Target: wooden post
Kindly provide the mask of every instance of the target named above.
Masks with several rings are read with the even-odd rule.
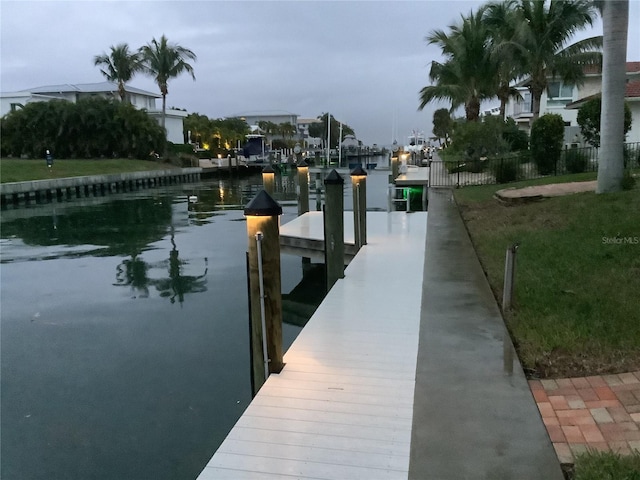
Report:
[[[266,165],[262,171],[262,176],[264,189],[271,197],[274,193],[275,187],[275,172],[271,165]]]
[[[334,168],[324,180],[325,190],[324,228],[325,246],[325,260],[327,276],[327,291],[329,291],[335,282],[339,279],[344,277],[344,203],[343,190],[344,180]]]
[[[244,212],[247,221],[251,323],[251,350],[254,356],[251,360],[254,382],[254,396],[266,380],[266,370],[270,373],[279,373],[283,367],[282,328],[282,310],[279,227],[279,217],[282,213],[282,207],[263,189],[245,208]],[[265,368],[264,344],[265,344],[268,361]]]
[[[366,222],[367,209],[366,202],[366,182],[367,172],[363,169],[361,165],[357,165],[350,173],[352,181],[353,193],[354,228],[354,236],[356,248],[358,249],[367,243],[366,236],[367,225]]]
[[[304,160],[302,160],[297,164],[298,182],[299,193],[298,204],[298,216],[302,215],[305,213],[309,212],[309,191],[308,166]]]
[[[399,173],[399,155],[395,155],[397,156],[393,156],[391,160],[391,164],[392,168],[391,167],[392,175],[392,182],[390,183],[394,183]]]
[[[321,173],[317,171],[316,176],[315,182],[316,192],[316,211],[321,211],[322,209],[322,182]]]

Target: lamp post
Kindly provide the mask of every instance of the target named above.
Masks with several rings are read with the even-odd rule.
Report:
[[[282,309],[280,257],[279,217],[282,213],[282,207],[263,189],[244,209],[247,225],[248,247],[248,260],[251,330],[252,372],[254,395],[260,388],[270,373],[279,373],[283,367],[282,330]]]

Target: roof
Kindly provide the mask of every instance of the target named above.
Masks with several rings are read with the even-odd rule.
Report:
[[[322,123],[322,120],[315,118],[298,118],[297,120],[298,124],[307,124],[318,123]]]
[[[591,64],[583,66],[583,72],[588,75],[590,74],[594,74],[598,75],[602,73],[602,64]],[[636,73],[640,72],[640,64],[639,60],[634,62],[626,62],[626,70],[625,68],[626,73]]]
[[[262,111],[248,111],[242,112],[229,116],[229,118],[250,117],[262,117],[285,116],[298,116],[297,114],[290,112],[282,110],[266,110]]]
[[[583,74],[593,76],[600,76],[602,73],[602,64],[587,64],[582,67]],[[640,61],[635,61],[631,62],[626,62],[626,73],[631,74],[640,73]],[[514,87],[527,87],[530,81],[530,77],[528,76],[515,83]]]
[[[640,99],[640,80],[636,80],[632,81],[628,81],[625,87],[625,100],[633,100]],[[596,93],[580,99],[570,103],[565,106],[565,108],[570,109],[576,109],[580,108],[583,104],[590,100],[597,98],[601,96],[601,92]]]
[[[62,93],[74,92],[79,93],[99,93],[110,92],[114,93],[118,91],[118,85],[114,82],[101,82],[97,83],[69,84],[42,86],[25,90],[33,94]],[[125,85],[125,92],[132,93],[158,98],[162,95],[126,85]]]

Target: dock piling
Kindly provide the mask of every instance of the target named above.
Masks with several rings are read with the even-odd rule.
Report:
[[[344,180],[334,168],[327,176],[324,181],[325,189],[325,206],[323,214],[324,220],[325,256],[325,260],[327,280],[327,290],[328,292],[338,279],[344,278],[344,219],[343,215],[344,207],[343,190]]]
[[[351,171],[350,175],[352,180],[353,194],[354,228],[354,239],[357,250],[367,243],[366,236],[366,214],[367,210],[366,201],[366,181],[367,173],[360,164]]]
[[[254,396],[266,380],[266,373],[279,373],[283,367],[282,328],[282,311],[280,253],[279,218],[282,213],[282,207],[263,189],[245,208],[244,213],[247,220],[249,272],[249,289],[250,293],[252,369],[254,390]],[[264,345],[266,345],[266,355],[268,367],[265,369]]]

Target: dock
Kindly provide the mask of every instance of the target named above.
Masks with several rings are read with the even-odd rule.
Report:
[[[285,366],[281,373],[271,375],[200,474],[198,480],[286,479],[441,480],[481,479],[502,480],[563,480],[563,474],[500,313],[448,189],[429,189],[429,212],[367,212],[368,244],[361,248],[284,356]],[[290,229],[289,235],[311,236],[321,216],[310,215],[308,231]]]
[[[347,267],[344,278],[336,283],[284,356],[285,367],[280,374],[270,376],[250,405],[200,475],[198,480],[258,478],[264,479],[289,478],[380,479],[406,479],[408,474],[413,400],[420,314],[421,282],[426,238],[427,213],[368,212],[368,241]],[[300,222],[299,236],[307,235]]]

